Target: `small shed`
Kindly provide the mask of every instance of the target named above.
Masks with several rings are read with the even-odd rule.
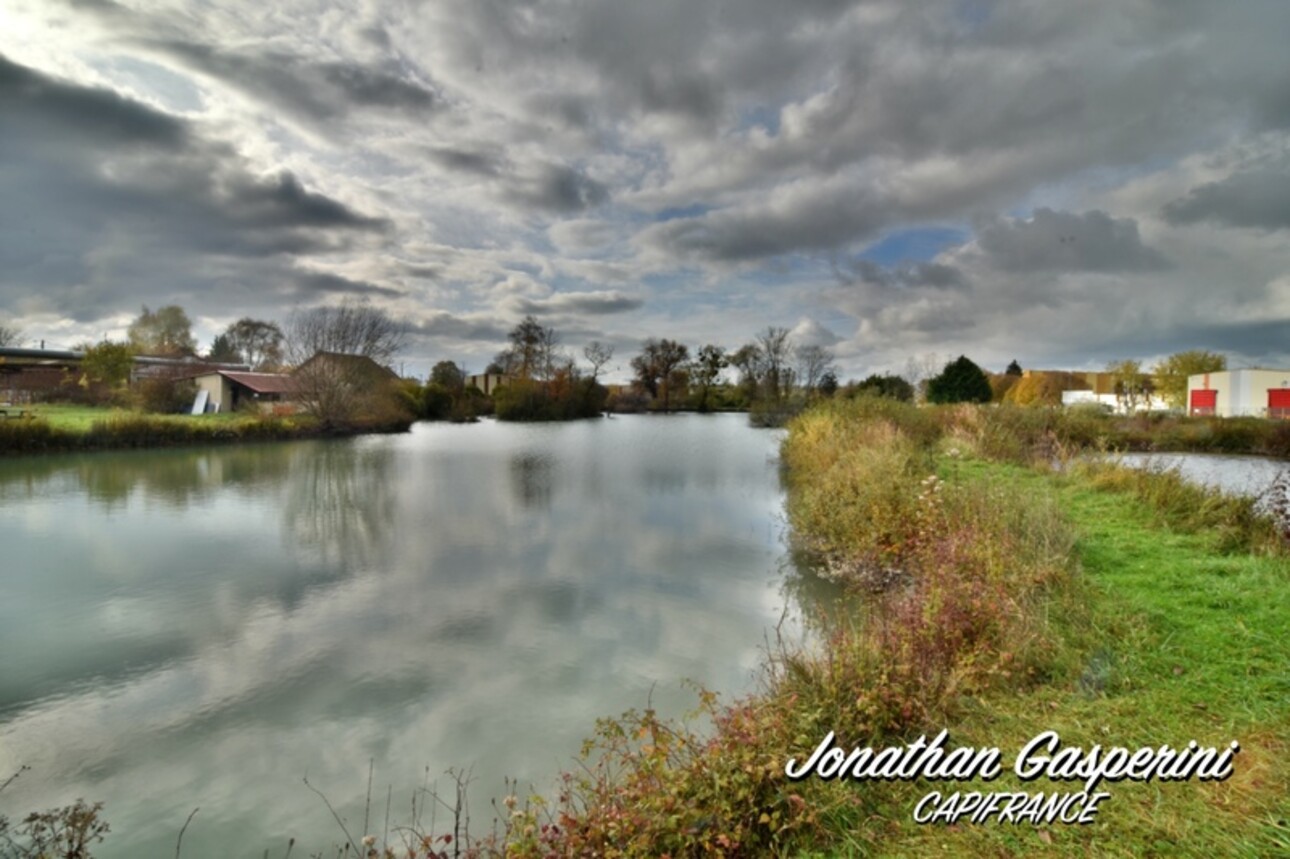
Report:
[[[228,412],[253,406],[263,412],[293,410],[296,390],[295,379],[286,374],[229,371],[217,371],[196,376],[193,380],[200,391],[204,391],[208,394],[209,411]]]

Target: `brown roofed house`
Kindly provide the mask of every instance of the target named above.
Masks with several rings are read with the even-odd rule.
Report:
[[[319,352],[298,366],[291,374],[295,384],[295,396],[302,409],[327,424],[344,423],[372,417],[382,410],[382,401],[387,401],[398,378],[397,374],[366,356],[329,352]]]
[[[229,412],[254,408],[262,412],[273,413],[291,412],[296,410],[296,382],[292,376],[285,374],[230,371],[217,371],[198,375],[193,379],[199,391],[205,391],[208,396],[207,410],[215,412]]]

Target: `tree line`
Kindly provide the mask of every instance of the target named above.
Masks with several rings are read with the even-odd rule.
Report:
[[[631,384],[606,387],[601,378],[615,356],[614,346],[593,340],[580,351],[581,364],[553,328],[528,315],[507,334],[507,345],[487,366],[484,372],[504,378],[500,390],[490,397],[468,386],[466,368],[449,360],[435,364],[425,384],[405,380],[397,399],[416,418],[468,420],[492,412],[504,419],[543,420],[589,417],[606,411],[749,410],[757,423],[778,423],[818,397],[871,395],[936,403],[973,402],[1060,405],[1062,392],[1087,386],[1082,373],[1025,373],[1014,359],[1002,374],[989,373],[963,355],[936,368],[930,358],[910,362],[905,374],[875,374],[841,385],[834,353],[820,344],[795,343],[788,328],[769,326],[735,349],[709,342],[694,348],[674,339],[650,337],[628,361]],[[365,303],[352,302],[293,313],[285,324],[245,316],[230,324],[199,355],[189,315],[178,305],[143,310],[129,325],[125,342],[80,343],[76,348],[85,354],[78,386],[106,400],[119,400],[134,367],[134,356],[184,357],[216,363],[244,365],[257,372],[278,372],[304,367],[318,351],[357,355],[388,366],[404,344],[404,329],[384,312]],[[1177,409],[1185,406],[1187,376],[1226,369],[1226,357],[1202,349],[1168,355],[1148,371],[1136,360],[1114,361],[1106,369],[1114,378],[1114,392],[1128,412],[1138,409],[1155,394]],[[361,380],[337,379],[334,371],[301,375],[304,404],[345,399]],[[181,410],[189,390],[145,382],[133,395],[146,410]],[[364,402],[350,407],[314,405],[321,417],[373,406]],[[16,327],[0,326],[0,345],[17,345],[22,335]]]

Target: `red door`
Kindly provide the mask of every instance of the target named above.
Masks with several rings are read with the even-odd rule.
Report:
[[[1215,414],[1216,408],[1217,394],[1217,390],[1193,390],[1191,393],[1190,410],[1190,415],[1211,415]]]
[[[1268,416],[1272,418],[1290,419],[1290,388],[1268,389]]]

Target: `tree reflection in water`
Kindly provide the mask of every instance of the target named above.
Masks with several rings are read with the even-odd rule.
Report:
[[[359,568],[384,567],[379,561],[390,550],[397,521],[398,508],[394,486],[394,453],[388,446],[370,447],[358,442],[343,441],[326,443],[294,463],[286,482],[282,502],[284,527],[290,545],[317,552],[320,559],[330,565],[338,565],[351,572]]]
[[[550,508],[553,496],[554,484],[554,471],[549,457],[531,453],[519,453],[512,458],[510,464],[512,483],[516,497],[524,508],[543,510]]]

